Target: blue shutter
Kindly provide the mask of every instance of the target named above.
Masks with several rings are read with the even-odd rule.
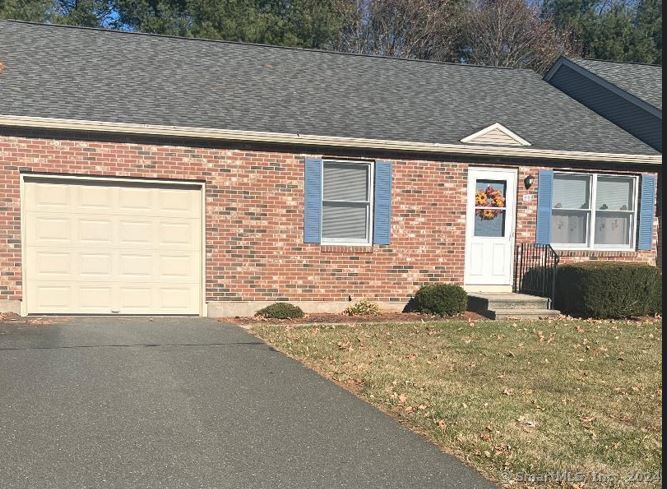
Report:
[[[375,166],[374,210],[373,239],[373,244],[386,245],[390,243],[391,227],[391,205],[392,183],[392,163],[387,161],[376,161]]]
[[[318,158],[305,158],[304,196],[305,200],[304,207],[304,243],[321,243],[321,237],[322,192],[322,160]]]
[[[651,250],[652,246],[655,189],[656,178],[652,175],[643,175],[641,179],[641,186],[640,203],[638,225],[638,235],[637,248],[640,250]]]
[[[537,212],[536,235],[536,243],[545,245],[551,243],[551,219],[553,195],[553,170],[540,170],[538,176],[538,193]]]

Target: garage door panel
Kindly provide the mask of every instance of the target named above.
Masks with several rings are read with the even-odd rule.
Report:
[[[110,252],[103,253],[77,252],[79,268],[78,271],[81,280],[85,281],[106,280],[111,280],[113,276],[113,258]]]
[[[105,286],[80,284],[78,288],[78,307],[82,312],[101,311],[109,312],[107,306],[113,302],[113,288],[109,286]]]
[[[160,307],[164,310],[172,311],[172,313],[176,314],[181,312],[187,310],[189,303],[193,300],[192,293],[193,293],[192,288],[184,287],[171,287],[159,286],[158,289],[159,301]]]
[[[80,185],[76,187],[77,193],[77,199],[78,207],[80,212],[98,212],[102,210],[112,211],[114,206],[114,202],[116,198],[117,188],[98,185]]]
[[[72,268],[72,257],[70,252],[65,250],[54,250],[47,248],[30,248],[26,250],[26,258],[30,264],[29,268],[31,275],[40,280],[45,280],[49,281],[56,280],[65,280],[69,279]]]
[[[167,252],[164,252],[157,256],[158,276],[160,282],[177,282],[192,283],[197,282],[200,272],[195,265],[200,262],[199,253],[192,254],[183,252],[179,254]]]
[[[72,199],[72,193],[70,189],[61,185],[49,183],[33,183],[30,187],[26,187],[26,192],[25,199],[30,208],[37,211],[50,211],[61,212],[69,207]]]
[[[54,276],[68,277],[72,268],[72,264],[71,253],[67,252],[58,252],[41,249],[35,249],[32,254],[35,266],[35,271],[37,274],[46,278],[54,278]]]
[[[117,278],[122,281],[132,280],[133,281],[141,280],[150,283],[155,275],[154,266],[154,258],[152,254],[142,253],[121,252],[117,254],[118,260],[118,269]]]
[[[155,302],[154,285],[139,287],[133,287],[125,285],[121,285],[119,288],[119,305],[121,310],[130,313],[140,314],[145,313],[149,313],[154,310],[156,306]]]
[[[29,292],[31,297],[34,301],[35,312],[67,312],[73,300],[73,286],[57,282],[53,282],[43,281],[42,283],[29,287]]]
[[[119,245],[124,246],[144,245],[151,246],[154,244],[154,222],[147,219],[121,218],[118,225],[119,232],[118,235]]]
[[[163,216],[190,218],[195,219],[199,219],[200,215],[200,209],[201,203],[200,196],[193,192],[182,189],[177,189],[171,190],[167,189],[159,193],[159,207]]]
[[[84,246],[93,245],[102,245],[107,246],[113,244],[114,238],[115,225],[112,218],[97,218],[77,216],[73,216],[76,223],[76,235],[78,239],[78,245]]]
[[[197,250],[200,248],[201,234],[198,221],[194,220],[162,219],[158,225],[159,232],[158,237],[159,241],[163,247],[188,249],[191,250]]]
[[[69,245],[71,241],[72,231],[72,219],[68,217],[50,214],[36,213],[28,213],[26,217],[28,225],[26,227],[26,241],[31,244],[37,246],[50,246],[54,245],[58,246]]]
[[[157,185],[132,183],[125,187],[119,183],[66,181],[55,182],[26,181],[24,196],[26,263],[26,300],[28,312],[47,313],[194,314],[199,313],[201,300],[201,190],[191,187],[175,188]]]
[[[119,202],[118,207],[121,211],[128,210],[132,211],[143,210],[148,211],[153,210],[155,195],[155,189],[135,188],[119,188]]]

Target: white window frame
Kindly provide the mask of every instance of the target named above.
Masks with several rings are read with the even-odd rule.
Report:
[[[559,171],[554,173],[554,179],[559,175],[580,175],[591,177],[589,181],[590,209],[588,210],[590,217],[588,221],[586,236],[587,241],[585,244],[563,243],[558,243],[552,242],[551,244],[554,249],[562,251],[575,251],[579,250],[596,251],[630,251],[635,250],[636,244],[638,225],[637,219],[638,215],[639,197],[639,177],[635,175],[585,172],[579,172]],[[595,237],[596,215],[597,185],[598,177],[606,177],[631,178],[633,182],[632,188],[633,196],[632,226],[630,232],[630,239],[628,245],[605,245],[595,244]],[[552,204],[551,212],[552,218],[554,209]]]
[[[321,202],[322,207],[320,228],[321,230],[321,245],[327,245],[350,246],[371,246],[373,238],[374,194],[374,163],[370,161],[362,161],[342,160],[326,159],[322,161],[321,184],[322,191]],[[325,200],[324,195],[324,186],[325,166],[329,164],[365,165],[369,168],[368,173],[368,202],[354,201],[339,201]],[[366,239],[332,238],[325,238],[324,233],[324,210],[325,202],[333,203],[337,202],[344,203],[352,203],[365,204],[367,207],[367,220]]]

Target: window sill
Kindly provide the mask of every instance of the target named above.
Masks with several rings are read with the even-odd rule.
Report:
[[[373,253],[375,247],[371,244],[338,244],[324,243],[319,247],[323,253]]]
[[[609,248],[558,248],[554,247],[554,249],[560,256],[589,256],[593,255],[604,256],[618,255],[616,256],[630,255],[643,252],[643,250],[639,250],[628,248],[611,249]]]

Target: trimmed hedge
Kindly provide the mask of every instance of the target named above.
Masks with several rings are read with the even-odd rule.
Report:
[[[414,302],[415,309],[420,312],[442,316],[453,316],[465,312],[467,305],[467,294],[462,287],[456,285],[442,284],[429,284],[421,287],[415,295]]]
[[[278,319],[283,319],[300,318],[304,316],[304,313],[300,307],[284,302],[277,302],[266,307],[260,310],[256,313],[256,316],[260,316],[265,318]]]
[[[565,314],[581,317],[617,319],[661,313],[662,307],[662,278],[660,270],[652,266],[639,264],[616,262],[588,262],[558,266],[556,289],[556,308]]]

